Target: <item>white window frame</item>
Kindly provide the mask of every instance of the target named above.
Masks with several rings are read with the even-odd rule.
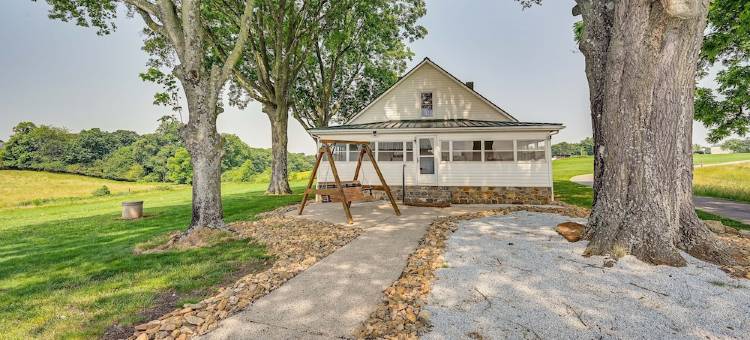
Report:
[[[419,115],[420,119],[433,119],[435,118],[436,108],[436,103],[435,98],[437,93],[438,92],[433,89],[423,89],[418,92],[417,96],[418,104]],[[431,116],[424,116],[422,112],[422,94],[424,94],[425,93],[431,93],[432,97],[431,96],[432,104],[432,111]]]
[[[460,163],[467,163],[471,164],[482,163],[485,161],[484,156],[484,139],[480,139],[470,138],[468,139],[464,138],[459,139],[454,139],[448,140],[450,148],[450,154],[449,152],[451,162]],[[461,152],[480,152],[481,157],[481,161],[454,161],[453,158],[454,149],[453,142],[474,142],[479,140],[480,144],[480,150],[458,150]]]
[[[411,140],[377,140],[379,141],[374,141],[375,145],[375,149],[372,149],[377,161],[380,162],[379,155],[380,150],[379,145],[381,143],[398,143],[398,142],[402,143],[402,151],[404,155],[404,159],[399,163],[409,163],[415,161],[415,157],[414,153],[415,143]],[[406,149],[406,143],[412,143],[412,148],[411,153]],[[398,161],[382,161],[382,162],[387,162],[383,164],[398,164]],[[409,152],[413,160],[407,160]]]
[[[489,162],[496,163],[494,162],[503,163],[508,163],[517,162],[517,158],[516,149],[517,145],[516,143],[516,139],[482,139],[482,148],[483,162]],[[497,161],[486,161],[486,152],[492,152],[509,152],[509,151],[513,153],[513,160]],[[489,141],[493,142],[496,141],[507,142],[511,142],[512,146],[512,150],[486,150],[485,142]]]
[[[523,164],[532,163],[536,163],[547,162],[547,159],[551,157],[547,153],[547,140],[543,138],[529,138],[527,139],[517,139],[515,145],[516,153],[515,158],[517,163],[525,163]],[[543,159],[537,160],[520,160],[518,157],[518,151],[523,152],[543,152],[544,154]],[[518,141],[536,141],[537,143],[541,142],[543,143],[541,147],[533,150],[519,150],[517,145]]]
[[[481,141],[481,163],[489,162],[492,163],[534,163],[545,162],[550,159],[550,154],[546,151],[549,147],[549,141],[545,139],[528,138],[526,139],[522,138],[506,139],[484,138],[480,139],[470,138],[458,138],[454,139],[438,139],[437,143],[440,145],[440,162],[471,163],[476,163],[480,161],[457,161],[453,160],[454,147],[452,142],[466,142]],[[513,161],[487,161],[485,153],[487,152],[484,143],[487,141],[513,141]],[[519,159],[518,155],[519,151],[522,152],[526,151],[531,152],[544,152],[544,158],[539,160],[528,160],[524,161]],[[530,141],[543,142],[542,147],[534,150],[519,150],[518,145],[518,141]],[[443,153],[446,152],[442,147],[442,142],[447,142],[449,147],[447,151],[448,159],[443,159]],[[473,150],[458,150],[461,151],[477,151]],[[501,151],[511,151],[509,150],[498,150]]]

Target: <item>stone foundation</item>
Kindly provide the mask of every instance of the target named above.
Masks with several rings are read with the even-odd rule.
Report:
[[[551,201],[551,188],[547,187],[492,187],[456,186],[407,186],[404,203],[411,204],[437,205],[450,203],[451,204],[549,204]],[[401,201],[403,196],[401,186],[391,186],[391,190],[396,200]],[[388,199],[383,191],[374,191],[373,194],[376,198],[383,199]]]

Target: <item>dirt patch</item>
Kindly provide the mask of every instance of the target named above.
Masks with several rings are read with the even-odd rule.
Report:
[[[277,288],[282,284],[357,237],[362,229],[316,221],[285,217],[284,213],[295,208],[291,206],[278,209],[272,212],[260,215],[258,221],[233,223],[231,226],[242,239],[247,239],[264,244],[268,252],[275,260],[267,269],[245,275],[224,287],[218,289],[217,293],[195,304],[188,304],[162,315],[149,322],[135,326],[129,335],[129,339],[186,339],[196,335],[202,335],[216,328],[219,321],[242,310],[254,301]]]
[[[174,232],[159,236],[153,239],[136,245],[134,248],[134,254],[148,254],[159,253],[174,250],[184,250],[196,248],[209,247],[219,244],[235,240],[241,239],[240,235],[227,230],[207,228],[203,228],[194,231],[188,234],[184,234],[181,232]]]
[[[419,247],[408,257],[407,264],[400,277],[388,288],[384,292],[384,299],[364,323],[355,331],[354,336],[359,339],[387,338],[400,339],[415,339],[428,328],[430,315],[423,308],[435,277],[435,271],[444,265],[443,254],[448,237],[457,229],[459,221],[468,220],[497,215],[504,215],[518,211],[546,212],[576,217],[586,217],[590,213],[587,209],[571,206],[549,207],[521,206],[509,207],[436,219],[429,227],[425,236],[420,242]]]

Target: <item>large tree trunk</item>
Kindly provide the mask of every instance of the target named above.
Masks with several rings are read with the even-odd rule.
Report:
[[[288,162],[287,158],[288,144],[288,106],[282,104],[273,106],[267,104],[263,106],[263,110],[268,116],[271,124],[272,142],[272,153],[271,176],[269,185],[266,194],[279,195],[291,194],[292,192],[288,182]]]
[[[692,252],[698,250],[705,255],[712,241],[711,235],[692,210],[692,165],[690,153],[694,82],[700,48],[706,23],[708,0],[630,0],[612,1],[578,0],[578,8],[583,16],[586,27],[580,47],[586,58],[586,72],[589,81],[595,144],[595,200],[586,236],[590,241],[586,253],[596,255],[629,253],[647,262],[655,264],[684,265],[685,261],[678,251],[678,247]]]
[[[193,168],[192,189],[192,219],[188,233],[201,228],[226,228],[223,219],[223,214],[220,177],[221,173],[221,160],[223,153],[221,136],[216,129],[217,109],[217,98],[214,94],[207,74],[195,78],[185,79],[181,77],[188,105],[189,121],[182,129],[181,135],[190,154]]]

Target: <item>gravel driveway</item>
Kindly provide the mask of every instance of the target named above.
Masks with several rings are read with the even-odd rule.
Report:
[[[630,256],[625,257],[610,268],[603,267],[604,257],[581,257],[586,242],[569,243],[553,231],[554,226],[565,221],[585,221],[552,214],[519,212],[513,214],[463,222],[449,241],[445,256],[447,267],[438,271],[438,277],[429,299],[427,309],[431,314],[432,330],[425,335],[426,339],[482,338],[486,339],[633,338],[708,338],[713,339],[748,338],[750,334],[750,281],[730,277],[716,267],[686,255],[688,266],[683,268],[647,265]]]

